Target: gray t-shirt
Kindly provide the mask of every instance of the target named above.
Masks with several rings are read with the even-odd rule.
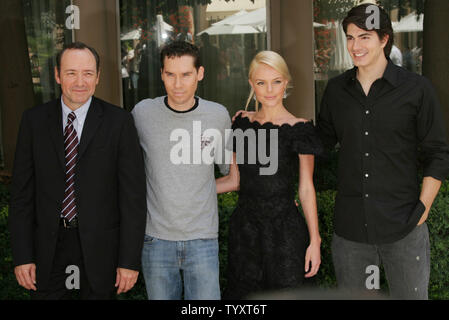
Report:
[[[220,104],[198,98],[195,106],[186,112],[178,112],[170,108],[166,102],[166,97],[160,97],[153,99],[145,99],[138,103],[132,111],[144,156],[147,181],[147,218],[146,235],[166,240],[177,241],[200,239],[212,239],[218,237],[218,212],[215,180],[214,173],[214,163],[218,164],[222,173],[227,174],[232,153],[225,151],[226,140],[230,134],[231,121],[227,109]]]

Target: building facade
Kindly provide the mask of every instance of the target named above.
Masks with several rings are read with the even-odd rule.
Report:
[[[1,77],[0,88],[1,130],[1,165],[7,172],[11,170],[20,118],[25,109],[59,96],[60,92],[54,78],[55,54],[66,42],[83,41],[98,50],[101,60],[101,79],[96,91],[98,97],[129,110],[141,99],[163,95],[164,91],[160,76],[159,49],[169,40],[184,39],[200,46],[206,73],[205,79],[198,89],[198,95],[224,104],[231,114],[244,107],[249,91],[247,76],[250,61],[257,52],[266,49],[279,52],[287,61],[293,78],[293,87],[284,105],[295,115],[310,119],[315,119],[323,91],[328,79],[353,66],[346,52],[345,39],[340,22],[349,8],[364,1],[352,0],[331,1],[327,0],[194,0],[188,1],[166,0],[162,1],[136,0],[5,0],[0,3],[0,30],[2,45],[0,64],[4,72]],[[378,0],[390,13],[395,31],[396,59],[405,68],[429,77],[435,86],[449,127],[449,99],[447,87],[449,80],[449,38],[437,36],[449,25],[449,1],[443,0],[412,1]]]

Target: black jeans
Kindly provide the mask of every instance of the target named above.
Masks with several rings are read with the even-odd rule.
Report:
[[[90,286],[86,275],[79,236],[78,228],[66,229],[60,225],[58,234],[58,238],[51,275],[48,285],[44,288],[40,288],[38,283],[36,292],[31,289],[31,298],[34,300],[67,300],[75,298],[79,298],[85,300],[105,300],[114,298],[114,284],[111,284],[111,289],[105,292],[94,292]],[[75,273],[71,270],[67,270],[67,266],[76,266],[79,271],[79,289],[68,289],[66,282],[69,282],[69,288],[74,282],[72,280]]]
[[[334,233],[332,243],[332,256],[339,289],[357,298],[366,298],[378,293],[379,290],[370,289],[373,271],[367,267],[383,264],[390,291],[390,298],[395,299],[428,299],[428,288],[430,272],[430,244],[427,224],[424,223],[411,231],[406,237],[393,243],[388,244],[374,245],[349,241],[339,236]]]

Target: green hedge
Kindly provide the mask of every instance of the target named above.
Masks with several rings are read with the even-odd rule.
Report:
[[[431,249],[431,270],[429,288],[429,299],[449,299],[449,196],[449,180],[446,180],[442,187],[440,192],[436,198],[432,207],[428,218],[426,222],[429,228]],[[322,241],[322,265],[316,279],[318,286],[325,288],[333,288],[337,285],[333,269],[331,250],[331,241],[333,229],[333,206],[336,193],[333,189],[326,191],[317,193],[317,200],[320,230]],[[382,272],[381,285],[383,290],[387,287],[385,278]]]
[[[10,246],[9,233],[7,229],[8,206],[9,198],[9,192],[7,186],[3,184],[0,184],[0,260],[0,300],[13,299],[21,300],[22,299],[27,299],[29,296],[28,292],[17,284],[13,270],[13,266]]]
[[[431,272],[429,290],[429,299],[449,299],[449,188],[449,181],[445,181],[434,203],[427,221],[429,227],[431,243]],[[320,270],[312,283],[322,288],[335,288],[336,282],[334,274],[330,249],[331,245],[334,200],[336,192],[332,190],[325,190],[317,193],[317,199],[320,230],[322,241],[322,262]],[[13,299],[28,299],[30,294],[16,283],[13,271],[9,239],[9,234],[6,227],[8,210],[7,204],[9,195],[5,186],[0,185],[0,254],[1,258],[0,265],[0,300]],[[238,198],[237,193],[229,193],[218,196],[220,224],[219,236],[220,250],[220,282],[223,289],[226,285],[227,247],[228,223]],[[128,293],[120,295],[119,299],[146,299],[146,294],[143,280],[141,274],[135,288]],[[384,277],[381,281],[382,288],[386,288],[386,283]]]

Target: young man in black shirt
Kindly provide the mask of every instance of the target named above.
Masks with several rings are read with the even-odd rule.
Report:
[[[355,67],[330,80],[324,94],[318,120],[318,125],[324,144],[330,148],[340,143],[338,174],[338,191],[335,208],[335,231],[332,243],[332,254],[339,288],[346,289],[359,293],[372,288],[370,273],[382,262],[385,270],[391,297],[398,299],[427,299],[430,268],[429,234],[425,221],[443,180],[449,175],[449,150],[440,106],[435,92],[429,80],[395,65],[388,59],[393,43],[393,32],[390,19],[385,11],[379,7],[374,8],[374,21],[377,28],[370,28],[373,11],[366,9],[372,4],[364,4],[351,9],[342,24],[347,38],[347,48]],[[418,179],[418,155],[423,161],[423,178],[421,190]]]

